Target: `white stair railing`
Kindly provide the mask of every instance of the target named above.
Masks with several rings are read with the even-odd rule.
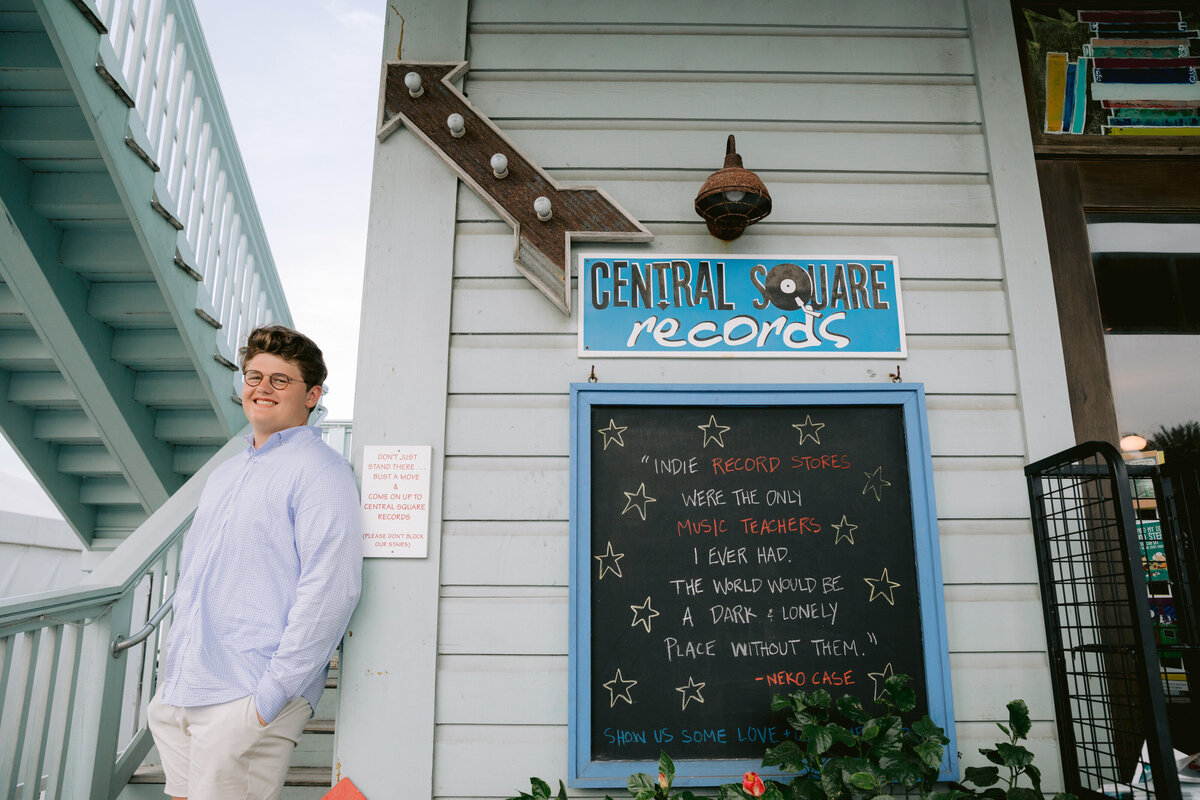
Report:
[[[169,612],[160,612],[174,593],[184,536],[189,528],[204,485],[214,468],[247,445],[239,435],[225,446],[76,588],[0,601],[0,798],[85,798],[110,800],[119,794],[152,745],[144,711],[155,689],[159,654],[170,620]],[[156,615],[164,621],[142,641],[122,650],[120,643]]]
[[[319,424],[323,441],[349,461],[352,461],[352,435],[353,423],[348,420],[321,420]]]
[[[289,311],[192,0],[71,0],[87,12],[101,33],[100,64],[133,109],[127,142],[157,169],[154,206],[181,231],[176,263],[203,284],[197,298],[197,313],[217,328],[217,356],[233,367],[237,348],[254,326],[271,321],[290,323]]]

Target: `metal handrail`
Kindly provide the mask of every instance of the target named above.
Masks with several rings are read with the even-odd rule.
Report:
[[[129,637],[118,635],[113,638],[110,649],[113,658],[119,658],[122,652],[143,642],[152,633],[171,610],[175,593],[173,590],[168,597],[164,599],[163,603],[147,621],[143,627]]]
[[[183,543],[205,484],[215,468],[247,445],[239,435],[231,440],[91,572],[77,588],[0,601],[0,704],[0,797],[8,797],[11,785],[34,780],[42,783],[46,799],[85,797],[107,800],[116,796],[153,745],[145,721],[146,706],[155,689],[162,642],[149,635],[161,624],[165,628],[182,557]],[[121,636],[145,620],[137,611],[155,603],[161,604],[138,633]],[[130,650],[143,641],[144,653]]]

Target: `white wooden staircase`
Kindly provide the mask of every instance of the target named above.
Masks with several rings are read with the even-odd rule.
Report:
[[[0,427],[86,546],[109,550],[160,506],[244,424],[236,392],[236,347],[253,324],[291,321],[191,0],[0,0]]]
[[[0,601],[0,798],[112,798],[144,788],[161,798],[161,785],[129,784],[152,745],[145,722],[185,537],[207,473],[245,444],[232,438],[246,423],[238,402],[236,350],[255,324],[292,322],[191,0],[0,0],[0,428],[87,548],[108,552],[78,587]],[[293,800],[322,796],[330,785],[333,693],[329,693],[295,763],[309,768],[307,786],[288,789]],[[151,617],[162,623],[124,646]]]

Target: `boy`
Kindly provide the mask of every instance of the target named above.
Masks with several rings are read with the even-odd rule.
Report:
[[[327,372],[320,349],[306,335],[277,324],[254,330],[241,350],[243,372],[242,405],[252,430],[246,450],[218,467],[207,482],[185,543],[159,690],[148,709],[148,722],[163,761],[167,795],[194,800],[275,799],[281,791],[293,748],[324,689],[328,662],[345,630],[361,589],[361,528],[357,484],[348,462],[323,442],[318,428],[306,426],[309,413],[319,399]]]

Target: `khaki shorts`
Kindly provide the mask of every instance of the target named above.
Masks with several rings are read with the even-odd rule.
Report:
[[[161,687],[149,704],[147,720],[161,758],[166,778],[164,792],[173,797],[185,797],[191,800],[275,800],[281,792],[293,749],[313,711],[304,697],[291,699],[277,717],[264,727],[260,725],[252,695],[217,705],[184,708],[162,704]]]

